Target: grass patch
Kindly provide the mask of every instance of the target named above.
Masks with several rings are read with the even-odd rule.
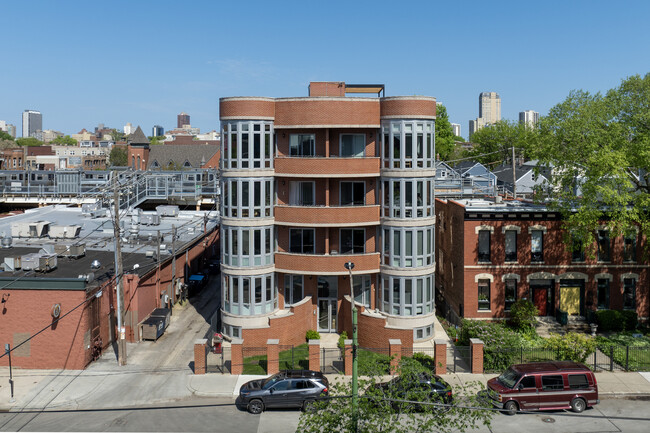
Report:
[[[298,346],[293,347],[293,351],[290,349],[279,352],[279,370],[298,369],[309,369],[308,355],[308,344],[303,344]],[[258,354],[260,355],[249,356],[244,358],[243,374],[260,375],[266,375],[268,370],[268,362],[266,354]],[[264,348],[259,352],[265,352]]]
[[[358,349],[358,374],[361,376],[366,376],[376,374],[390,374],[390,356],[384,353],[380,353],[365,349]]]
[[[609,356],[613,353],[614,362],[630,371],[650,371],[650,338],[647,336],[633,337],[631,332],[624,332],[608,337],[600,336],[596,337],[598,347],[605,355]]]

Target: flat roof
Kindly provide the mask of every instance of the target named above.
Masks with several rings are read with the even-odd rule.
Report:
[[[53,249],[56,245],[66,245],[85,244],[85,255],[77,259],[66,257],[57,257],[57,268],[47,272],[21,271],[0,271],[0,281],[20,277],[21,280],[34,278],[45,279],[75,278],[93,272],[95,283],[104,281],[114,274],[114,240],[112,220],[108,211],[105,216],[94,218],[83,215],[81,208],[57,205],[28,210],[21,214],[0,218],[0,239],[11,238],[11,248],[0,248],[0,263],[4,263],[6,258],[38,252],[44,247]],[[136,273],[141,276],[152,270],[156,262],[155,254],[158,247],[157,237],[159,232],[161,237],[160,258],[164,260],[172,255],[173,245],[177,250],[201,237],[204,230],[204,217],[207,217],[206,231],[212,231],[220,222],[216,211],[180,211],[177,217],[160,216],[160,225],[133,224],[139,218],[132,212],[122,211],[120,215],[122,230],[122,250],[124,273]],[[76,225],[81,227],[79,236],[69,239],[54,239],[47,236],[38,238],[20,237],[12,237],[12,226],[21,223],[33,223],[46,220],[51,226],[69,226]],[[91,263],[97,259],[100,263],[100,269],[91,269]],[[139,217],[155,214],[155,211],[143,211]],[[176,240],[172,243],[172,226],[176,227]]]

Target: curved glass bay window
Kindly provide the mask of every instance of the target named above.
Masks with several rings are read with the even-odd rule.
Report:
[[[273,235],[274,231],[272,226],[255,227],[235,227],[223,225],[221,235],[222,239],[223,257],[223,264],[231,266],[254,266],[271,265],[273,262],[273,248],[274,242]]]
[[[426,227],[402,227],[384,226],[382,234],[382,241],[383,245],[382,264],[389,266],[403,268],[410,268],[428,266],[434,263],[433,239],[434,231],[432,226]]]
[[[408,169],[412,168],[429,169],[433,168],[435,163],[434,144],[434,120],[389,120],[382,122],[382,165],[384,168],[397,169]]]
[[[224,311],[237,315],[255,315],[268,313],[274,311],[278,305],[278,293],[272,273],[259,275],[245,276],[222,275],[222,297]]]
[[[405,316],[422,315],[430,313],[434,311],[433,275],[409,277],[382,275],[382,283],[381,308],[383,312],[393,315]]]
[[[421,218],[432,217],[434,213],[433,182],[431,178],[419,178],[401,179],[385,178],[382,183],[381,187],[382,201],[382,217],[395,218]]]
[[[223,169],[245,169],[268,168],[273,167],[272,158],[273,147],[272,143],[273,131],[273,123],[269,121],[255,121],[241,120],[237,121],[222,122],[222,151],[221,156]]]
[[[264,177],[256,178],[236,178],[224,177],[222,193],[223,195],[223,211],[222,215],[225,217],[244,218],[260,218],[273,216],[273,179]]]

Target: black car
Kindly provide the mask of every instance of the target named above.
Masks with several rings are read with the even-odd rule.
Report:
[[[267,408],[274,408],[299,407],[304,408],[317,399],[327,396],[329,383],[326,377],[320,372],[308,370],[284,370],[265,379],[249,381],[241,387],[239,395],[241,404],[244,404],[250,413],[259,414]]]
[[[451,386],[440,377],[429,373],[419,373],[406,376],[399,376],[388,382],[375,384],[368,388],[365,395],[374,405],[384,407],[391,407],[395,410],[403,411],[408,410],[422,410],[426,407],[432,409],[443,409],[448,407],[446,406],[426,405],[414,403],[409,403],[414,401],[446,405],[451,404],[453,399]]]

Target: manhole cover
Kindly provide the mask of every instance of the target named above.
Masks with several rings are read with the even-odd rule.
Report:
[[[546,417],[542,418],[542,420],[544,423],[554,423],[555,421],[555,419],[550,417]]]

